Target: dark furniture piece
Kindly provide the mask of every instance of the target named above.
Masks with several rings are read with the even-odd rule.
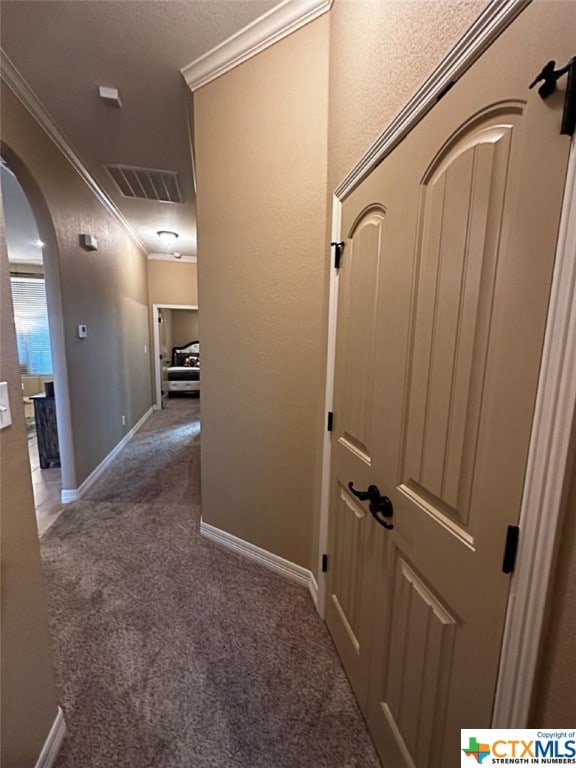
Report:
[[[55,401],[55,397],[50,397],[45,394],[38,394],[29,398],[33,401],[40,467],[44,469],[51,467],[60,466],[60,460]]]
[[[180,395],[200,394],[200,358],[199,341],[193,341],[181,347],[174,347],[172,350],[172,363],[167,370],[169,398]]]

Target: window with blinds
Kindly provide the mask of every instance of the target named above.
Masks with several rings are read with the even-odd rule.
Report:
[[[20,369],[22,374],[49,375],[53,373],[45,287],[45,282],[44,278],[26,277],[11,277],[11,282]]]

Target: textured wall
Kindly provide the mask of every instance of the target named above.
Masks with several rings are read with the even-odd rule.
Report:
[[[197,271],[197,264],[192,262],[176,262],[157,260],[148,260],[147,265],[148,273],[149,295],[150,308],[155,304],[167,305],[171,304],[196,306],[198,302]]]
[[[198,291],[197,264],[193,262],[183,262],[160,260],[147,260],[150,335],[152,340],[154,331],[152,326],[153,322],[152,308],[154,304],[163,305],[173,305],[194,306],[198,305]],[[172,313],[167,311],[164,316],[169,326],[167,330],[170,349],[172,344]],[[155,374],[154,369],[155,361],[151,358],[151,373],[153,381]]]
[[[199,340],[199,312],[191,310],[179,310],[175,309],[171,311],[172,317],[172,334],[173,346],[181,346],[191,341]]]
[[[335,0],[330,15],[331,44],[330,49],[329,152],[329,189],[334,190],[362,156],[484,8],[488,5],[488,0]]]
[[[0,703],[1,721],[0,764],[5,768],[26,768],[35,764],[57,712],[57,703],[40,560],[40,554],[34,508],[14,325],[12,309],[2,207],[0,203],[0,381],[8,381],[13,421],[12,426],[0,431],[0,556],[1,568]]]
[[[326,233],[326,160],[328,68],[328,20],[325,16],[195,93],[195,133],[197,160],[199,235],[199,285],[202,343],[202,502],[205,521],[306,567],[310,565],[317,434],[321,417],[323,340],[322,293],[327,257]]]
[[[134,245],[116,219],[109,215],[51,141],[8,89],[2,85],[2,139],[25,171],[35,180],[48,208],[38,221],[40,236],[47,244],[45,258],[49,307],[56,288],[61,298],[61,323],[66,359],[70,400],[70,418],[74,441],[74,484],[79,486],[151,405],[150,355],[144,349],[149,343],[147,274],[145,257]],[[98,241],[98,251],[87,252],[80,248],[78,237],[80,233],[94,234]],[[77,324],[87,324],[89,336],[81,341],[77,336]],[[122,426],[122,415],[126,415],[126,426]],[[69,488],[69,478],[63,482]]]

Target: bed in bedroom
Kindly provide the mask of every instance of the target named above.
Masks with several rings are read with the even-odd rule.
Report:
[[[200,390],[200,364],[199,341],[193,341],[183,346],[172,348],[172,355],[171,364],[168,368],[167,372],[168,378],[168,393],[169,397],[191,394],[194,393],[199,394]]]

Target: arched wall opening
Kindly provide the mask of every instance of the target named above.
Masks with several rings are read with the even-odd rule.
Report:
[[[67,363],[62,304],[59,251],[54,226],[45,198],[37,182],[21,158],[4,142],[0,140],[0,154],[20,184],[30,204],[38,229],[39,236],[43,244],[44,268],[54,383],[57,418],[57,426],[63,488],[76,488],[77,484],[69,389],[69,375]]]

